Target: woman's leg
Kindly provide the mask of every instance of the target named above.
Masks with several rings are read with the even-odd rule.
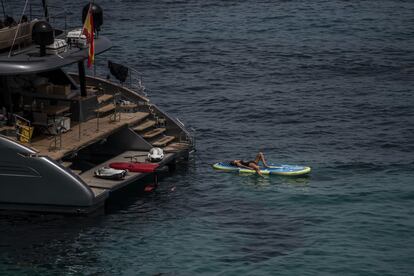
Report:
[[[262,172],[261,174],[260,168],[259,166],[253,163],[249,163],[249,167],[250,167],[256,171],[258,175],[259,175],[263,177]]]
[[[263,161],[262,162],[265,167],[269,167],[268,166],[265,160],[264,154],[261,152],[259,152],[256,157],[255,159],[255,163],[258,164],[259,161]]]

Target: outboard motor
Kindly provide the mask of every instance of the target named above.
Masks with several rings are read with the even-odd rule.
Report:
[[[82,13],[82,23],[84,24],[89,8],[90,5],[92,5],[92,11],[94,24],[94,28],[99,32],[101,27],[103,23],[103,12],[102,8],[98,5],[94,3],[92,4],[88,4],[84,6]]]
[[[40,56],[45,56],[46,54],[46,46],[54,43],[54,31],[50,24],[48,22],[44,21],[39,21],[33,26],[32,33],[32,38],[34,42],[40,46]]]
[[[152,162],[157,162],[161,161],[164,157],[164,153],[162,149],[160,148],[151,148],[148,154],[148,159]]]

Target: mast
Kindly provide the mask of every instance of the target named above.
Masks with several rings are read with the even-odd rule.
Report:
[[[42,3],[45,17],[47,22],[49,22],[49,17],[47,5],[47,0],[42,0]]]

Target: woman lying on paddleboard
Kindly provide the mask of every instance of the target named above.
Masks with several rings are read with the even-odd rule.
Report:
[[[260,173],[260,168],[258,164],[261,161],[266,168],[269,168],[265,160],[264,155],[262,152],[259,152],[254,160],[248,161],[238,160],[234,160],[230,162],[231,165],[242,168],[251,169],[255,170],[256,171],[258,175],[263,176],[261,172]]]

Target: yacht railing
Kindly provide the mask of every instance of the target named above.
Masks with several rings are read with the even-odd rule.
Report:
[[[196,146],[196,129],[192,128],[193,127],[186,128],[183,122],[177,118],[175,118],[176,122],[180,124],[182,126],[183,132],[181,132],[179,139],[180,142],[190,142],[190,143],[195,150]]]
[[[68,23],[67,18],[69,13],[64,10],[62,12],[62,7],[52,5],[48,5],[49,12],[48,17],[49,17],[49,21],[52,25],[55,28],[59,28],[65,32],[65,34],[68,30]],[[45,16],[42,5],[30,3],[29,6],[29,18],[30,20],[37,19],[43,19],[46,17]],[[61,24],[63,25],[58,25]]]
[[[49,145],[49,151],[51,151],[60,150],[62,147],[62,126],[63,119],[62,119],[57,123],[56,121],[53,126],[52,126],[54,130],[53,140]]]
[[[196,129],[192,127],[191,126],[188,130],[190,135],[189,138],[190,136],[192,146],[195,152],[196,148],[196,140],[197,136]]]
[[[126,79],[124,82],[120,82],[120,85],[127,88],[140,96],[145,96],[143,97],[148,98],[148,95],[143,84],[143,74],[139,71],[127,65],[122,64],[122,67],[123,66],[128,69],[128,74]]]
[[[146,97],[148,97],[148,95],[145,90],[145,86],[143,84],[142,76],[143,74],[137,70],[129,66],[125,66],[128,68],[129,72],[128,80],[126,83],[128,88],[139,93],[140,94]]]

